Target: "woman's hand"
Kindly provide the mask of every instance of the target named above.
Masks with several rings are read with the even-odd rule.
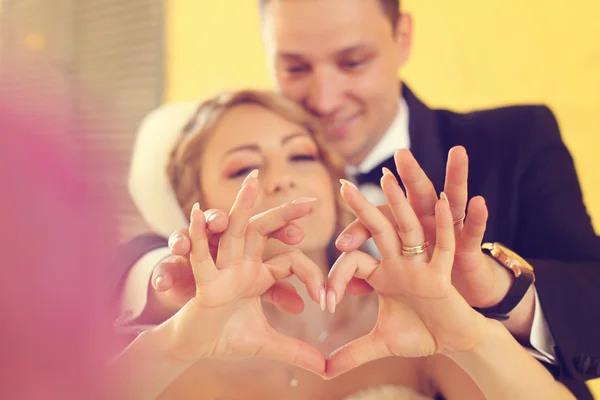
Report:
[[[456,146],[449,151],[446,170],[446,177],[444,185],[444,192],[448,197],[453,218],[456,242],[455,257],[452,278],[453,285],[472,307],[487,308],[496,305],[504,298],[514,279],[506,268],[501,267],[496,261],[482,252],[481,245],[488,217],[488,209],[482,196],[476,196],[468,201],[468,180],[469,160],[465,149],[461,146]],[[433,184],[408,149],[395,152],[395,162],[398,173],[406,189],[408,200],[420,222],[430,246],[429,250],[433,249],[436,241],[436,223],[434,213],[437,195]],[[350,252],[359,248],[372,235],[360,220],[354,220],[339,236],[336,245],[341,252]],[[370,287],[363,281],[353,278],[349,291],[354,294],[364,294],[370,292]],[[395,226],[396,222],[388,204],[377,207]],[[465,222],[466,213],[468,217]]]
[[[211,255],[208,241],[205,216],[196,203],[192,211],[189,232],[191,243],[190,261],[196,284],[196,295],[189,301],[165,324],[170,325],[173,355],[179,360],[198,360],[203,358],[236,359],[257,356],[286,362],[319,374],[324,374],[325,361],[323,355],[315,348],[301,341],[276,332],[266,320],[261,303],[261,296],[277,296],[275,283],[294,274],[305,284],[312,299],[322,304],[324,278],[319,267],[299,251],[286,252],[263,262],[262,257],[269,235],[294,220],[305,216],[311,209],[311,199],[300,199],[252,217],[252,212],[259,188],[258,181],[254,172],[244,182],[232,209],[228,226],[221,237],[216,262]]]
[[[435,205],[435,245],[430,257],[427,247],[411,256],[406,248],[422,246],[425,242],[424,229],[393,175],[388,171],[382,178],[381,184],[393,215],[393,223],[365,198],[351,183],[344,180],[341,191],[344,199],[370,233],[381,254],[381,261],[359,251],[343,254],[331,270],[328,280],[327,302],[330,309],[342,299],[348,282],[354,277],[365,279],[378,294],[379,306],[378,320],[373,330],[366,336],[358,339],[335,351],[327,361],[327,377],[333,377],[372,360],[389,356],[422,357],[440,353],[451,353],[468,351],[476,346],[481,339],[482,326],[486,319],[473,310],[452,284],[451,278],[455,252],[455,235],[452,215],[446,195],[442,195]]]

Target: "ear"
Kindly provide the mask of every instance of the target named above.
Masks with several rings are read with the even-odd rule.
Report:
[[[413,31],[413,22],[411,14],[407,13],[400,13],[396,26],[395,37],[398,47],[399,65],[402,66],[406,63],[410,55],[412,49]]]

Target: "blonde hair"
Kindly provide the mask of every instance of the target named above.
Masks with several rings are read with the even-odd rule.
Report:
[[[354,217],[340,195],[338,179],[345,177],[342,160],[326,148],[322,139],[322,127],[319,120],[315,118],[300,106],[291,100],[272,92],[253,90],[245,90],[235,92],[226,92],[207,100],[200,104],[193,116],[185,126],[171,153],[167,168],[167,173],[178,201],[184,213],[188,219],[193,205],[197,200],[203,205],[203,196],[199,170],[206,141],[214,130],[217,124],[230,110],[239,105],[248,104],[258,105],[306,129],[317,144],[319,151],[319,157],[326,166],[332,177],[333,188],[336,198],[336,206],[338,228],[344,228]]]

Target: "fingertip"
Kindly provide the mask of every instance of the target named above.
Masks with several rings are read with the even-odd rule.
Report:
[[[258,175],[259,173],[258,169],[255,169],[249,173],[244,180],[242,184],[242,188],[249,185],[250,184],[254,184],[254,182],[258,179]]]
[[[229,219],[225,213],[220,210],[211,210],[211,212],[206,219],[207,225],[207,230],[211,233],[223,233],[226,229],[228,225]]]
[[[396,151],[394,155],[394,159],[396,166],[398,170],[413,158],[412,153],[407,149],[400,149]]]
[[[160,275],[154,280],[153,285],[155,289],[159,292],[163,292],[168,290],[171,288],[172,284],[172,280],[169,274],[162,274],[164,275]]]
[[[446,196],[445,192],[441,192],[440,196],[440,200],[441,200],[447,204],[449,205],[449,201],[447,195]]]
[[[443,192],[440,193],[440,197],[438,200],[435,205],[435,214],[440,217],[445,217],[445,215],[446,211],[450,212],[449,200],[448,199],[447,195]]]
[[[186,235],[180,235],[170,244],[171,252],[172,254],[180,256],[184,256],[188,255],[191,249],[191,243],[190,238]]]
[[[197,201],[193,206],[190,215],[190,228],[198,224],[205,225],[206,221],[204,214],[201,210]]]
[[[345,179],[339,179],[341,186],[340,190],[343,190],[345,187],[350,188],[357,190],[359,189],[351,182]]]
[[[335,242],[336,247],[340,250],[344,251],[345,250],[349,250],[351,247],[353,240],[353,235],[349,232],[344,231],[338,237]]]
[[[454,226],[452,220],[452,214],[450,208],[449,202],[446,194],[443,191],[440,195],[440,199],[436,202],[435,207],[435,215],[436,221],[439,227],[443,229],[447,229],[451,227],[454,232]]]
[[[478,224],[482,224],[487,222],[488,216],[488,209],[485,200],[482,196],[476,196],[469,202],[468,211],[468,217],[467,219]]]
[[[190,217],[191,221],[192,220],[196,217],[195,216],[200,209],[200,207],[198,202],[195,202],[193,206],[192,207]]]
[[[382,170],[383,177],[388,176],[395,179],[394,175],[393,174],[387,167],[383,167]]]
[[[452,153],[459,156],[466,156],[467,154],[466,149],[465,147],[461,145],[457,145],[457,146],[452,147],[450,151]]]
[[[286,227],[285,226],[283,231],[286,238],[289,242],[288,244],[297,244],[301,242],[304,238],[304,233],[302,229],[292,223],[290,223]]]
[[[343,371],[343,366],[339,365],[341,361],[343,365],[343,359],[344,349],[337,349],[330,354],[327,358],[325,362],[325,379],[330,380],[334,379],[341,375]]]
[[[473,201],[475,205],[482,208],[486,208],[487,210],[487,204],[484,197],[479,195],[479,196],[474,197],[471,201],[472,203]]]
[[[168,240],[168,247],[172,252],[175,247],[175,246],[180,239],[181,233],[178,232],[171,235]]]

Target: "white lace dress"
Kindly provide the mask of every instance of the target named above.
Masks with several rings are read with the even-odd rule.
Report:
[[[422,395],[410,388],[400,386],[388,385],[383,385],[378,387],[366,389],[345,398],[343,400],[431,400],[434,398]]]

